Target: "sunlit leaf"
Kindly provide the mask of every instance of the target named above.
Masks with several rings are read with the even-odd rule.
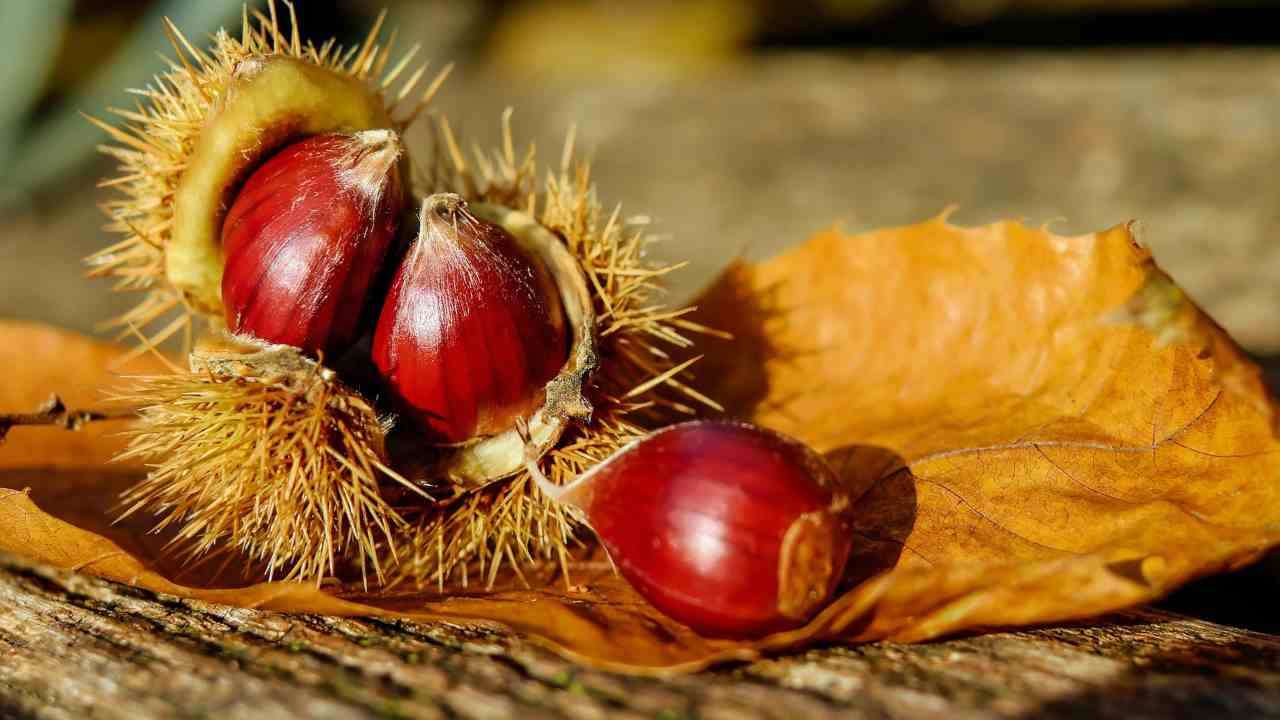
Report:
[[[148,535],[146,519],[111,525],[113,502],[142,470],[104,465],[120,441],[100,430],[76,434],[53,429],[16,429],[0,453],[0,522],[0,549],[174,595],[283,611],[386,615],[501,625],[583,662],[638,672],[681,671],[820,641],[921,640],[959,631],[1083,618],[1152,600],[1192,577],[1244,564],[1280,541],[1280,461],[1275,412],[1253,365],[1151,260],[1125,227],[1078,237],[1062,237],[1011,222],[964,230],[941,220],[854,236],[828,231],[775,260],[731,266],[702,297],[699,322],[733,331],[735,340],[705,340],[700,386],[736,414],[793,434],[825,452],[857,496],[855,550],[841,596],[806,627],[748,643],[703,639],[652,610],[621,581],[598,554],[578,560],[570,587],[549,572],[527,571],[528,588],[513,578],[492,590],[451,588],[444,594],[261,583],[231,555],[188,568],[164,552],[164,536]],[[104,370],[111,348],[36,325],[0,324],[0,366],[15,368],[0,389],[0,408],[28,410],[54,390],[82,405],[111,380]]]

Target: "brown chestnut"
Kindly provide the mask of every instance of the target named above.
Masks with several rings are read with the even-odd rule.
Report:
[[[223,222],[221,234],[226,263],[222,281],[222,297],[227,325],[232,332],[313,352],[341,353],[357,340],[371,285],[383,270],[397,232],[403,202],[397,162],[402,149],[397,135],[389,130],[370,130],[349,135],[331,134],[310,137],[285,147],[252,173],[238,193]]]
[[[567,486],[552,485],[530,461],[529,470],[547,494],[580,510],[624,578],[657,609],[705,636],[755,637],[803,624],[828,601],[841,576],[851,548],[850,498],[821,456],[793,439],[743,422],[692,421],[665,428],[626,446]]]
[[[372,356],[399,410],[416,423],[434,443],[454,444],[507,431],[543,404],[546,385],[566,363],[570,339],[556,282],[541,261],[526,253],[504,227],[476,217],[458,194],[441,193],[426,198],[420,213],[420,232],[395,274],[376,327]]]

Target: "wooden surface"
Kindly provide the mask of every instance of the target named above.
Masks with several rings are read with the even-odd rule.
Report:
[[[1135,612],[1087,625],[988,635],[917,646],[887,644],[819,649],[799,655],[667,680],[627,677],[583,669],[507,637],[455,626],[284,615],[181,601],[0,556],[0,717],[81,718],[510,718],[729,718],[1110,717],[1141,718],[1280,717],[1280,639],[1156,611]]]

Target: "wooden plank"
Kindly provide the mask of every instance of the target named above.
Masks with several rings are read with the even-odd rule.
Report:
[[[890,644],[830,648],[669,680],[630,677],[583,669],[511,637],[450,625],[284,615],[184,601],[32,564],[6,555],[0,566],[0,716],[55,718],[215,717],[220,718],[534,718],[563,716],[576,718],[1017,717],[1280,717],[1280,639],[1157,611],[1133,612],[1095,624],[979,636],[917,646]]]

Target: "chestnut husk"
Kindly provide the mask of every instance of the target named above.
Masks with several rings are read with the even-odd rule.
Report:
[[[529,255],[540,258],[558,287],[572,339],[564,367],[546,384],[544,403],[527,418],[528,444],[512,429],[456,446],[434,447],[406,467],[388,461],[400,432],[386,436],[390,419],[379,415],[353,455],[366,458],[371,468],[413,478],[415,488],[428,484],[437,501],[416,500],[395,508],[404,526],[384,515],[395,537],[378,542],[378,566],[391,582],[442,582],[455,569],[479,566],[491,579],[499,564],[543,557],[564,562],[576,526],[561,509],[538,494],[521,467],[527,447],[537,448],[555,482],[564,482],[652,426],[662,409],[691,414],[698,403],[716,407],[687,383],[690,362],[676,360],[691,343],[683,334],[706,330],[652,300],[657,281],[669,268],[651,266],[644,258],[649,236],[641,226],[602,210],[585,164],[572,165],[572,138],[567,144],[559,174],[536,171],[531,152],[517,159],[507,116],[500,152],[478,160],[475,171],[456,160],[461,157],[451,136],[431,161],[420,192],[458,191],[478,217],[503,226]],[[220,32],[211,51],[198,51],[171,26],[178,58],[156,88],[142,91],[150,106],[124,115],[131,124],[118,129],[99,122],[120,144],[106,150],[121,162],[120,177],[107,183],[123,191],[123,198],[107,204],[112,229],[126,237],[90,259],[95,274],[117,278],[119,288],[145,291],[146,300],[114,323],[143,342],[134,353],[149,352],[168,338],[199,335],[194,319],[206,319],[215,337],[224,330],[221,282],[224,272],[219,224],[239,185],[279,148],[311,134],[386,128],[400,132],[435,94],[448,70],[417,91],[423,70],[406,71],[407,61],[391,63],[389,48],[376,45],[381,19],[361,45],[340,57],[331,42],[318,47],[282,32],[273,7],[271,15],[249,14],[239,40]],[[201,411],[184,412],[185,392],[216,394],[266,383],[252,366],[232,363],[224,374],[176,372],[135,395],[156,418],[179,410],[191,433],[214,432],[228,418]],[[196,547],[270,547],[287,541],[268,528],[221,541],[191,526]],[[143,424],[136,442],[176,461],[195,460],[170,443],[166,424]],[[318,555],[312,558],[280,557],[282,575],[311,579],[314,572],[337,573],[337,565]],[[342,363],[342,387],[377,402],[376,386],[348,372],[349,352]],[[186,487],[216,487],[222,471],[203,464],[205,475],[191,478]],[[324,488],[320,477],[300,476],[301,492]],[[336,359],[328,355],[314,367],[324,378]],[[314,422],[326,422],[326,406],[317,406]],[[400,177],[408,183],[408,158],[403,159]],[[381,491],[396,486],[394,478],[381,479]],[[382,92],[405,76],[402,90]],[[309,403],[304,393],[291,402]]]

